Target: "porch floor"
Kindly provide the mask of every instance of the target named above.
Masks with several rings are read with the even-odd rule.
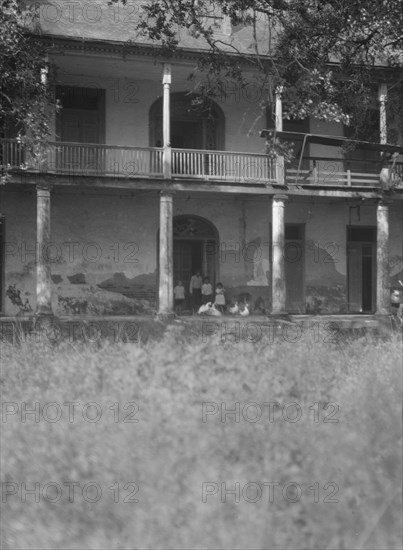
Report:
[[[85,342],[100,343],[102,339],[114,342],[138,342],[161,337],[169,326],[180,326],[184,328],[194,328],[205,341],[215,335],[223,341],[230,340],[232,334],[236,341],[242,340],[256,343],[268,333],[273,342],[283,341],[294,343],[301,339],[327,343],[342,343],[345,336],[350,335],[354,337],[377,336],[387,336],[402,329],[392,315],[379,316],[371,314],[350,315],[346,314],[324,315],[308,315],[251,315],[247,317],[228,315],[218,317],[195,315],[178,316],[138,315],[134,316],[112,315],[99,316],[83,315],[53,317],[17,316],[0,317],[0,341],[13,343],[33,341],[49,343],[70,342]]]

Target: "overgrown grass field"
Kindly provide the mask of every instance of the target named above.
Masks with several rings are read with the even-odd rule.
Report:
[[[401,391],[402,349],[400,340],[374,341],[361,340],[326,343],[306,340],[295,343],[261,341],[256,344],[211,338],[203,341],[198,328],[171,325],[165,333],[144,343],[95,346],[64,342],[52,347],[43,343],[2,346],[2,548],[7,549],[377,549],[401,549]],[[39,402],[39,417],[23,412],[34,407]],[[37,494],[25,494],[37,484]]]

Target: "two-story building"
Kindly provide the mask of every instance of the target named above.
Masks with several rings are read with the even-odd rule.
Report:
[[[9,178],[1,188],[1,235],[3,249],[0,287],[1,313],[8,316],[38,313],[102,315],[173,312],[173,286],[181,279],[187,292],[191,275],[198,270],[215,284],[222,281],[228,301],[247,301],[255,312],[278,313],[388,313],[390,292],[403,277],[403,215],[402,148],[388,147],[385,120],[387,84],[379,78],[380,147],[360,145],[354,154],[345,154],[342,145],[346,131],[343,125],[319,120],[283,121],[281,97],[278,93],[266,116],[261,107],[266,91],[256,85],[252,69],[247,87],[229,87],[224,94],[197,108],[192,94],[195,81],[204,79],[193,70],[204,50],[195,36],[183,35],[180,48],[168,59],[160,56],[152,44],[133,38],[134,4],[109,6],[100,0],[80,5],[58,1],[39,3],[40,24],[51,62],[57,68],[47,77],[63,107],[54,115],[54,135],[42,157],[35,159],[27,155],[12,135],[1,138],[2,164],[11,166]],[[290,166],[267,155],[264,136],[272,130],[290,132],[300,154]],[[217,33],[232,34],[243,48],[246,36],[218,18]],[[401,153],[381,169],[380,152]],[[308,135],[304,142],[295,133]]]

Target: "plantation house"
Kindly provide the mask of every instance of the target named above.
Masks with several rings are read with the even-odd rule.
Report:
[[[347,135],[344,125],[321,120],[283,121],[281,94],[277,93],[272,110],[262,117],[261,102],[266,92],[255,84],[252,71],[247,87],[230,87],[205,110],[195,108],[192,93],[195,81],[188,81],[202,48],[196,37],[183,33],[182,46],[168,60],[158,55],[150,42],[132,40],[134,5],[108,6],[106,0],[83,4],[55,1],[40,4],[40,24],[50,59],[58,69],[45,75],[63,107],[54,115],[54,135],[45,153],[38,157],[27,154],[11,134],[1,136],[1,164],[11,165],[10,176],[1,188],[1,237],[3,245],[1,276],[1,315],[9,316],[33,313],[119,315],[157,311],[163,315],[173,312],[173,286],[182,279],[187,292],[191,275],[198,269],[215,283],[222,281],[228,300],[249,301],[256,312],[277,313],[388,314],[390,293],[403,277],[402,237],[403,223],[402,148],[361,146],[346,154],[339,139]],[[265,136],[274,130],[295,133],[282,135],[296,143],[297,158],[290,164],[266,155]],[[386,107],[388,82],[377,75],[379,143],[387,143]],[[244,30],[232,29],[224,18],[216,17],[217,34],[232,35],[238,46],[246,48]],[[392,161],[380,164],[381,152],[395,154]],[[309,134],[304,142],[296,133]]]

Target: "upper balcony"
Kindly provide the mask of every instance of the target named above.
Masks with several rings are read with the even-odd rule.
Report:
[[[344,195],[356,192],[376,195],[381,188],[379,153],[370,151],[368,155],[349,156],[341,150],[313,143],[305,145],[303,158],[281,168],[281,164],[265,153],[265,143],[259,133],[268,127],[277,105],[266,106],[268,91],[256,86],[251,75],[249,84],[242,88],[228,86],[224,94],[203,103],[189,84],[189,75],[194,67],[193,60],[176,59],[171,63],[152,61],[145,55],[138,53],[125,57],[112,51],[80,45],[79,52],[75,43],[65,44],[50,55],[58,69],[51,84],[62,107],[55,112],[51,127],[51,140],[40,156],[31,156],[11,134],[0,140],[0,164],[12,175],[10,182],[42,183],[139,189],[208,190],[263,193],[275,191],[275,187],[286,185],[296,193],[331,193],[332,189],[342,189]],[[344,135],[344,128],[334,123],[315,120],[283,120],[283,130],[325,135]],[[403,162],[400,156],[390,172],[390,183],[402,191]],[[196,78],[197,84],[205,84],[201,75]]]
[[[24,174],[35,176],[52,177],[54,184],[67,182],[85,183],[87,178],[108,178],[112,183],[126,181],[135,185],[136,180],[149,180],[182,181],[189,185],[189,191],[193,183],[200,182],[235,185],[249,188],[277,185],[279,181],[279,166],[268,155],[239,152],[174,148],[164,152],[163,147],[135,147],[67,142],[50,142],[45,152],[39,160],[29,155],[17,140],[9,139],[0,139],[0,164],[16,176]],[[285,167],[285,184],[290,187],[295,186],[314,189],[319,187],[340,188],[347,190],[361,188],[380,188],[380,170],[378,161],[354,161],[354,171],[349,166],[349,162],[340,158],[305,156],[299,169],[297,161]],[[396,162],[390,172],[391,184],[396,188],[403,189],[403,162]],[[362,162],[362,170],[358,169]]]

